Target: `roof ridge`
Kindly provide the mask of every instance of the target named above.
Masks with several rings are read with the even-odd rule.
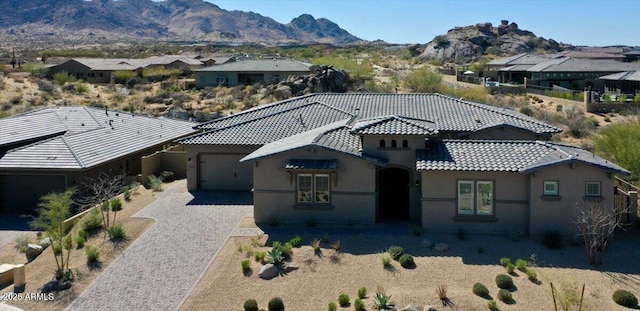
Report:
[[[104,128],[104,127],[96,118],[91,111],[88,110],[86,106],[81,106],[84,111],[88,113],[91,118],[98,124],[99,128]]]
[[[61,138],[63,142],[74,157],[82,169],[86,167],[79,155],[77,153],[72,146],[67,140],[66,137],[62,136]]]

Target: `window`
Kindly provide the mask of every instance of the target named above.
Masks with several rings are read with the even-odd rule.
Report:
[[[460,215],[493,215],[493,181],[458,181],[458,198],[457,200],[458,204],[457,213]]]
[[[408,142],[407,140],[403,140],[402,145],[403,148],[408,148]]]
[[[597,196],[601,196],[601,183],[599,182],[586,182],[586,196],[596,197]]]
[[[386,147],[386,143],[385,140],[380,140],[379,146],[381,147],[379,148],[384,148]]]
[[[297,203],[314,203],[325,204],[330,202],[330,179],[329,174],[297,174]]]
[[[558,186],[558,181],[544,181],[543,188],[543,195],[548,196],[555,196],[559,195]]]

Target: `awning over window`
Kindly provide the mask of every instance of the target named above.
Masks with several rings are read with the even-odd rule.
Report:
[[[285,168],[289,170],[335,170],[337,167],[337,160],[335,159],[322,160],[314,159],[290,159],[286,165]]]

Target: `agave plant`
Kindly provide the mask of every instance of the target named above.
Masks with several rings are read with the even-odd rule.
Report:
[[[391,301],[391,297],[390,295],[386,295],[384,290],[380,285],[376,291],[374,298],[374,309],[382,311],[389,311],[396,310],[395,308],[395,304]]]
[[[267,253],[271,263],[275,265],[279,265],[283,263],[284,257],[283,257],[281,252],[278,248],[274,247],[273,247],[271,251]]]

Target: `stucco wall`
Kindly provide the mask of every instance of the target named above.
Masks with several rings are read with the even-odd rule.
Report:
[[[375,178],[376,171],[375,166],[356,158],[316,148],[314,153],[308,149],[298,150],[264,158],[252,163],[254,170],[254,216],[257,223],[268,223],[273,220],[279,223],[304,223],[310,220],[320,223],[349,224],[370,224],[374,222],[376,213]],[[300,205],[296,204],[296,173],[324,173],[328,171],[306,171],[302,170],[290,171],[285,170],[285,165],[289,159],[337,159],[338,163],[336,173],[331,175],[331,204],[323,206]]]
[[[211,163],[206,163],[214,165],[211,170],[215,172],[206,176],[208,182],[214,184],[218,183],[222,188],[217,190],[225,190],[229,189],[238,190],[251,190],[250,182],[253,177],[252,167],[250,163],[239,163],[238,160],[243,157],[256,150],[259,146],[218,145],[185,145],[187,164],[186,170],[187,174],[187,182],[189,191],[195,191],[200,189],[201,172],[200,167],[200,159],[205,155],[210,158],[212,155],[215,162]],[[249,186],[241,189],[235,186],[239,184],[245,185],[249,179]],[[217,154],[219,161],[215,161]]]
[[[443,232],[451,232],[462,229],[468,232],[489,233],[505,233],[515,230],[520,230],[526,234],[528,227],[528,213],[527,209],[528,197],[528,181],[526,175],[517,173],[477,172],[422,171],[422,224],[425,231]],[[457,180],[494,180],[494,217],[486,219],[456,217],[457,209]]]
[[[195,72],[195,84],[197,88],[212,87],[216,87],[217,85],[216,77],[219,75],[223,75],[227,77],[227,86],[232,87],[245,82],[243,81],[239,81],[239,75],[262,75],[263,82],[272,83],[271,79],[272,75],[279,75],[279,81],[281,81],[292,75],[300,76],[301,75],[308,75],[309,71],[299,72],[232,72],[224,71],[220,72],[212,71],[207,71],[205,72]],[[257,83],[261,81],[253,81],[253,83]]]
[[[558,165],[541,170],[531,175],[531,225],[530,232],[531,236],[541,235],[552,230],[558,231],[563,234],[570,235],[575,234],[575,226],[574,221],[576,214],[576,208],[595,205],[609,207],[613,205],[613,180],[607,172],[589,165],[575,162],[572,169],[569,164]],[[602,202],[585,199],[586,181],[601,181]],[[551,181],[558,180],[559,198],[543,197],[543,184],[545,180]]]

